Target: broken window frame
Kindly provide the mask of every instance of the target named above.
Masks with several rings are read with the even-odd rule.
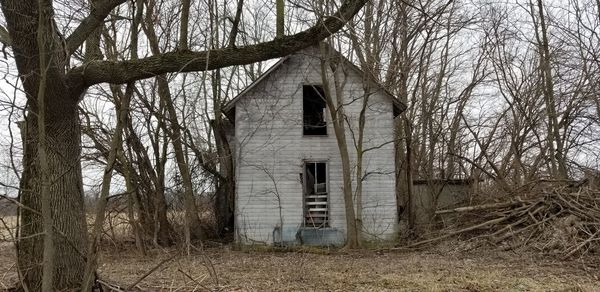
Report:
[[[303,105],[302,112],[302,116],[303,136],[328,136],[327,125],[327,108],[325,99],[323,86],[319,84],[303,84],[302,87]],[[313,120],[319,120],[313,125],[307,123],[307,93],[308,90],[312,91],[314,95],[315,100],[309,101],[308,102],[312,103],[314,107],[322,106],[322,112],[320,113],[315,112],[314,119],[317,114],[320,114],[320,120],[316,119]],[[322,99],[317,101],[316,98]]]
[[[328,161],[322,160],[303,161],[303,175],[304,179],[303,186],[303,218],[302,225],[307,228],[326,228],[330,227],[330,219],[329,188]],[[314,174],[309,173],[309,167],[313,166]],[[321,175],[318,165],[320,164],[324,165],[321,170],[323,172]],[[314,182],[312,187],[310,186],[311,176]]]

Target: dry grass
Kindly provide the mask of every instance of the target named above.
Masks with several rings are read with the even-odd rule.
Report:
[[[597,283],[600,272],[578,262],[554,262],[529,255],[521,255],[493,252],[465,253],[451,252],[437,248],[433,250],[389,253],[371,251],[324,254],[290,252],[234,251],[223,249],[212,249],[186,257],[180,257],[162,266],[139,285],[142,290],[186,291],[210,289],[230,291],[296,291],[301,290],[318,291],[377,291],[394,290],[417,291],[596,291],[600,289]],[[141,257],[127,250],[123,251],[104,252],[102,260],[101,276],[125,284],[131,284],[162,260],[171,256],[157,250],[151,256]],[[216,270],[216,276],[210,273],[211,266]]]
[[[138,253],[133,246],[108,239],[102,247],[100,273],[101,278],[125,287],[133,283],[166,258],[174,258],[163,264],[137,285],[138,289],[149,291],[187,291],[200,290],[239,291],[296,291],[300,290],[317,291],[422,291],[600,291],[600,256],[587,256],[577,260],[555,260],[530,253],[499,252],[488,248],[465,253],[466,248],[458,246],[467,242],[449,242],[419,251],[390,252],[374,251],[348,252],[319,249],[306,249],[302,252],[296,251],[278,252],[259,248],[243,251],[232,250],[228,248],[210,248],[203,252],[195,251],[191,256],[179,255],[175,249],[152,250],[145,256]],[[14,285],[17,281],[13,246],[10,241],[0,241],[0,290]],[[109,238],[119,238],[127,233],[126,226],[121,224],[127,219],[115,215],[113,228],[117,230],[117,234],[107,234]],[[0,233],[6,239],[8,234]]]
[[[170,261],[163,264],[137,286],[140,290],[159,291],[185,291],[200,290],[241,291],[387,291],[391,290],[412,291],[600,291],[599,280],[600,272],[597,268],[600,259],[589,257],[585,263],[578,261],[555,261],[530,254],[518,254],[492,251],[458,252],[440,246],[425,251],[391,252],[370,251],[354,252],[335,251],[329,254],[290,252],[237,251],[226,248],[215,248],[185,256],[176,256]],[[120,249],[106,248],[102,251],[100,273],[102,278],[125,287],[133,283],[163,260],[178,254],[173,250],[154,250],[145,256],[140,255],[132,248],[122,246]],[[0,245],[0,288],[15,284],[14,251],[6,242]]]

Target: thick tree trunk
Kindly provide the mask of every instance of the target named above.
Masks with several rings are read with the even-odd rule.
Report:
[[[42,287],[42,274],[44,264],[53,263],[53,289],[60,290],[79,287],[83,275],[87,242],[80,157],[80,123],[77,108],[77,103],[81,90],[72,91],[66,84],[63,70],[65,61],[61,38],[56,32],[52,19],[51,3],[30,1],[1,1],[2,8],[13,43],[12,47],[27,99],[26,134],[24,157],[24,171],[22,176],[20,197],[21,203],[27,207],[20,210],[20,230],[17,246],[18,267],[23,277],[23,284],[31,291],[39,291]],[[38,150],[38,95],[40,84],[40,51],[44,54],[44,74],[48,81],[43,87],[44,107],[44,126],[46,141],[41,144],[45,153],[44,161],[48,170],[47,183],[47,190],[50,200],[50,223],[52,227],[53,251],[44,263],[44,235],[41,200],[42,183],[41,166]],[[38,4],[43,5],[45,14],[41,18],[38,13]],[[43,21],[44,25],[39,25],[39,18]],[[43,33],[36,33],[40,29],[44,29]]]
[[[55,249],[54,259],[55,269],[54,288],[60,290],[79,287],[84,271],[87,240],[80,162],[80,141],[79,118],[75,104],[57,96],[58,92],[54,90],[46,93],[49,100],[59,100],[68,101],[59,106],[49,104],[46,109],[46,134],[48,142],[46,150],[50,172],[50,192]],[[21,202],[33,210],[21,209],[20,213],[21,225],[20,236],[17,247],[19,269],[24,277],[24,283],[30,291],[37,291],[41,289],[42,268],[43,257],[42,252],[44,250],[42,218],[36,210],[41,210],[41,202],[39,194],[41,189],[41,183],[39,174],[40,168],[36,147],[37,141],[37,123],[34,117],[36,110],[33,108],[28,112],[24,164],[24,172],[22,178]]]

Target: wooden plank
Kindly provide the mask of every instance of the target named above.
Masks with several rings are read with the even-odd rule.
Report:
[[[326,207],[321,206],[317,207],[312,207],[307,209],[308,212],[327,212],[328,210],[328,208]]]
[[[309,199],[327,199],[328,196],[326,195],[307,195],[306,198]]]

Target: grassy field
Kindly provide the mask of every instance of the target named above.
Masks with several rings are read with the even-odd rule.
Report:
[[[518,254],[492,251],[458,252],[440,246],[423,251],[397,252],[366,251],[350,252],[315,250],[307,252],[238,251],[227,248],[210,248],[203,252],[195,251],[190,256],[180,255],[174,250],[153,250],[144,256],[139,254],[130,246],[117,249],[113,247],[102,251],[100,274],[102,278],[125,287],[134,283],[147,272],[158,266],[155,271],[136,286],[137,290],[158,291],[304,291],[600,291],[600,271],[598,267],[599,259],[589,258],[584,261],[557,261],[529,254]],[[16,279],[13,248],[5,242],[0,248],[0,287],[11,286]],[[166,259],[172,259],[161,264]]]
[[[123,287],[127,287],[136,282],[149,271],[155,270],[136,285],[136,290],[151,291],[330,291],[600,291],[600,256],[565,261],[528,253],[503,252],[481,248],[469,252],[465,251],[466,242],[448,242],[422,250],[395,252],[370,250],[349,252],[337,250],[315,249],[281,252],[262,249],[234,250],[229,247],[209,248],[203,251],[193,250],[189,256],[174,249],[155,249],[142,256],[133,245],[107,240],[102,248],[100,263],[100,277],[111,283],[116,283]],[[14,249],[9,231],[0,229],[0,290],[14,286],[17,280]],[[122,238],[126,228],[121,228],[123,218],[117,218],[112,229],[118,232],[108,238]],[[4,223],[15,226],[14,218],[4,217]]]

